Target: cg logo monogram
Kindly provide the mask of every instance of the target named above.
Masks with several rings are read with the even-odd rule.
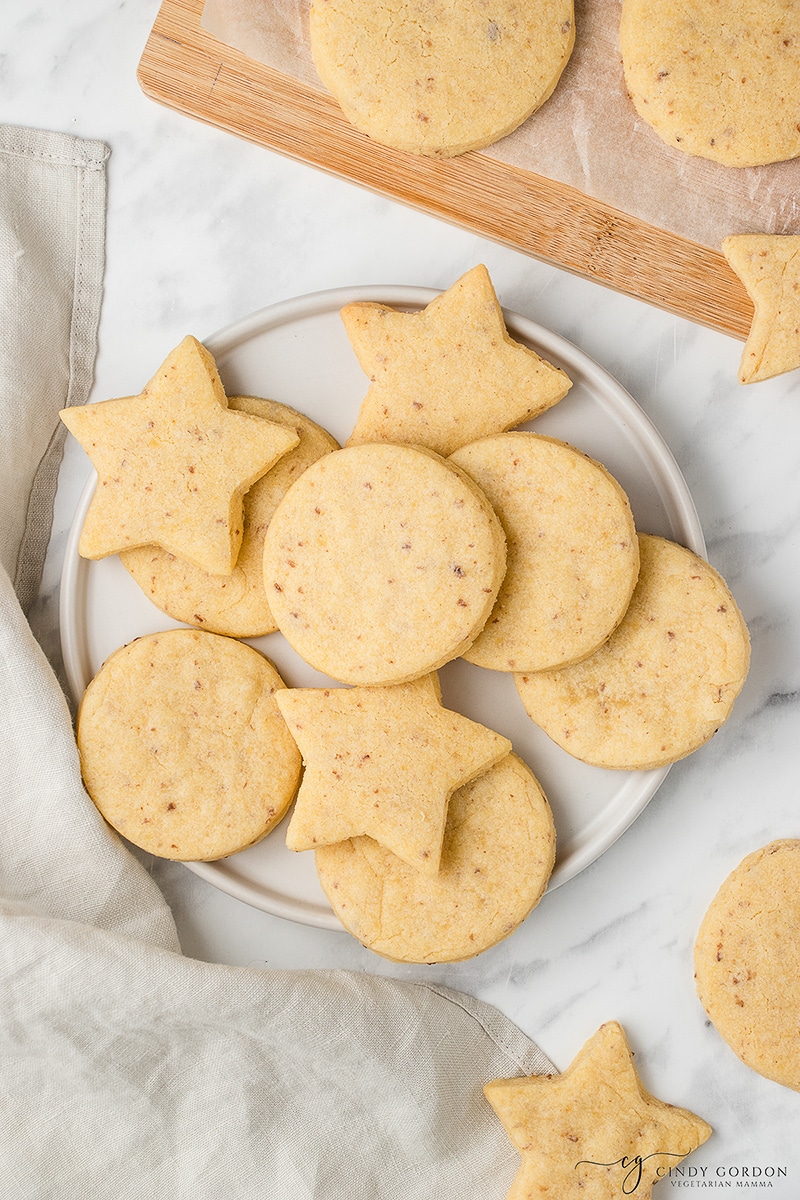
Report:
[[[619,1159],[608,1163],[596,1162],[592,1160],[581,1160],[574,1166],[588,1165],[607,1168],[618,1166],[624,1173],[621,1188],[623,1194],[630,1195],[636,1191],[642,1179],[644,1161],[656,1157],[675,1157],[681,1160],[686,1155],[669,1152],[654,1152],[645,1156],[636,1155],[632,1156],[623,1156]]]

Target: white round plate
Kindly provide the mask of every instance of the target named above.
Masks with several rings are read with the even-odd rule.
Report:
[[[407,287],[369,287],[331,290],[306,296],[263,309],[207,339],[228,393],[258,395],[285,403],[315,419],[343,444],[352,429],[367,384],[344,331],[338,312],[346,303],[369,300],[416,312],[436,296],[433,290]],[[634,400],[609,374],[569,342],[516,313],[504,313],[511,335],[566,371],[574,383],[567,397],[529,426],[573,444],[605,465],[628,493],[638,530],[668,537],[705,556],[703,533],[689,490],[665,442]],[[526,717],[510,675],[488,671],[458,660],[441,671],[444,704],[506,735],[540,780],[554,811],[559,854],[549,888],[558,887],[597,859],[631,824],[656,792],[668,771],[618,772],[591,767],[568,756]],[[84,490],[68,542],[61,586],[61,638],[67,677],[77,700],[108,654],[139,635],[177,626],[145,597],[116,557],[91,562],[80,558],[76,546],[94,486],[94,478]],[[258,845],[218,862],[187,864],[194,872],[225,892],[267,912],[313,926],[341,929],[317,881],[312,853],[294,853],[284,847],[285,822]],[[332,682],[306,665],[277,633],[251,642],[272,660],[289,686],[325,686]]]

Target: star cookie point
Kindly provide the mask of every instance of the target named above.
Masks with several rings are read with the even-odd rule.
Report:
[[[409,683],[377,687],[287,689],[275,698],[304,758],[305,772],[287,834],[287,846],[294,850],[312,849],[367,834],[427,876],[438,872],[449,795],[501,759],[512,748],[508,739],[442,706],[437,678],[434,673]]]
[[[153,543],[213,573],[224,575],[232,571],[242,536],[244,492],[298,441],[295,432],[230,408],[212,356],[198,340],[188,335],[170,354],[140,394],[64,410],[60,418],[83,447],[97,471],[98,483],[84,523],[79,550],[85,558],[102,558],[129,548]]]
[[[358,837],[315,850],[315,861],[319,881],[342,925],[368,949],[392,961],[426,963],[454,962],[472,958],[512,934],[543,896],[554,865],[556,836],[553,816],[545,795],[529,767],[512,752],[450,796],[439,870],[435,876],[425,876],[369,837]]]
[[[740,278],[754,304],[754,315],[740,361],[738,377],[741,384],[760,382],[800,367],[800,235],[741,234],[729,236],[722,241],[723,252],[731,268]]]
[[[523,1200],[546,1191],[562,1200],[610,1200],[631,1192],[645,1200],[649,1200],[654,1184],[711,1135],[711,1126],[688,1110],[658,1100],[643,1089],[623,1029],[616,1021],[602,1024],[562,1075],[493,1080],[485,1085],[484,1093],[523,1159],[507,1200]]]
[[[564,398],[572,383],[563,371],[544,361],[534,350],[510,338],[497,297],[486,267],[478,264],[419,312],[406,313],[372,302],[347,304],[340,315],[363,370],[371,381],[348,444],[372,441],[392,441],[424,446],[446,456],[475,439],[526,422]]]
[[[151,544],[122,552],[119,559],[142,590],[156,606],[176,620],[224,635],[247,638],[266,635],[277,630],[263,580],[263,548],[266,531],[279,502],[305,469],[324,455],[339,447],[334,438],[312,420],[284,404],[262,397],[228,396],[229,407],[290,428],[298,435],[299,442],[250,488],[244,498],[243,536],[233,573],[227,576],[214,575]]]

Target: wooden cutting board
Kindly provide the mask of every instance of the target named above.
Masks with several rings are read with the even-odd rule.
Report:
[[[380,146],[349,126],[333,99],[255,61],[215,39],[200,26],[204,0],[164,0],[138,66],[138,80],[144,92],[152,99],[278,152],[306,162],[382,194],[468,228],[478,234],[725,333],[745,338],[754,312],[745,290],[720,253],[652,226],[589,197],[575,189],[477,153],[442,161],[406,154]]]

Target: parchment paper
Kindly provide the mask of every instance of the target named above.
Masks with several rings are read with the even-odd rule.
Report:
[[[618,39],[621,0],[576,0],[576,46],[552,98],[516,132],[481,152],[488,156],[578,188],[583,193],[653,225],[717,249],[724,235],[743,232],[800,233],[800,160],[756,168],[733,168],[690,156],[666,145],[635,112],[625,89]],[[257,60],[317,90],[324,91],[313,66],[308,41],[308,0],[206,0],[201,24],[217,38]]]

